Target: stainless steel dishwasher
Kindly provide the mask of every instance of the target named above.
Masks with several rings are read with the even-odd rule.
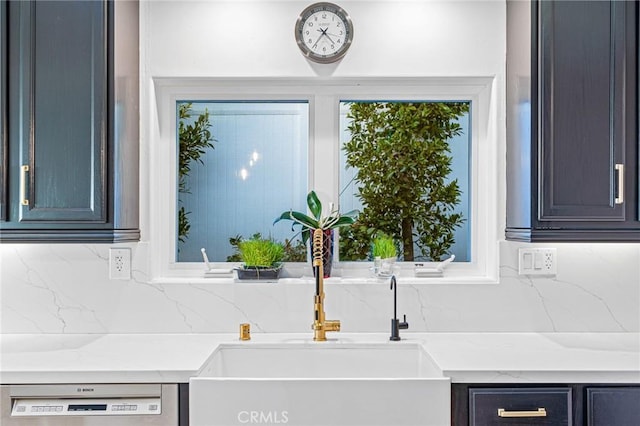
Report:
[[[47,384],[45,385],[4,385],[0,387],[0,423],[4,426],[115,426],[143,425],[162,426],[178,426],[178,384]]]

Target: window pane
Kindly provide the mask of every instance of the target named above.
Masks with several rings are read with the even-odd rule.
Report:
[[[190,117],[183,120],[183,128],[178,130],[179,136],[203,114],[208,113],[213,148],[204,147],[200,158],[190,161],[188,173],[179,189],[177,212],[184,208],[189,227],[189,233],[182,238],[178,235],[177,260],[183,262],[202,262],[201,248],[205,248],[210,261],[225,261],[235,251],[228,240],[239,235],[246,239],[257,233],[281,241],[293,237],[290,228],[272,226],[273,222],[282,212],[291,208],[304,210],[307,191],[308,137],[308,102],[255,101],[247,102],[208,101],[204,102],[178,102],[178,109],[190,106]]]
[[[469,112],[470,102],[347,101],[340,104],[341,153],[340,190],[340,205],[343,210],[359,209],[361,213],[359,224],[341,233],[340,260],[370,260],[371,234],[380,231],[394,237],[401,260],[416,261],[442,260],[455,253],[456,261],[471,261],[470,187],[471,139]]]

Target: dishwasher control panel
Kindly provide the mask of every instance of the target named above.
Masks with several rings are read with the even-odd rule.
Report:
[[[79,416],[147,415],[161,415],[161,397],[147,397],[145,398],[54,398],[14,398],[11,416],[35,417],[44,416]]]

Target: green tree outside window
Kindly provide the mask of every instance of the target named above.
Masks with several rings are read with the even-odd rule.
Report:
[[[192,115],[192,103],[178,103],[179,129],[178,128],[179,139],[178,189],[179,193],[189,193],[189,187],[187,179],[191,170],[191,166],[194,161],[204,164],[200,156],[205,154],[208,149],[213,149],[215,140],[212,135],[210,129],[211,125],[209,119],[209,114],[206,110],[194,120],[191,119]],[[188,236],[190,228],[188,216],[190,212],[187,212],[184,206],[180,206],[178,210],[178,241],[183,243]],[[178,203],[182,203],[178,195]]]
[[[342,260],[359,260],[368,258],[372,236],[381,232],[393,237],[400,244],[403,261],[413,261],[415,257],[414,246],[418,247],[421,255],[438,262],[447,253],[454,241],[454,229],[462,224],[465,219],[453,210],[460,200],[460,190],[456,180],[446,182],[451,170],[451,159],[448,139],[461,133],[461,127],[456,120],[469,111],[469,102],[352,102],[348,116],[351,138],[344,146],[347,167],[356,168],[357,196],[361,201],[363,208],[356,224],[342,231],[340,237],[340,256]]]

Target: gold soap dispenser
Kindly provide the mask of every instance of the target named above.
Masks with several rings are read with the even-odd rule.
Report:
[[[247,341],[251,339],[250,330],[250,324],[248,323],[242,323],[240,324],[239,333],[239,340],[243,341]]]

